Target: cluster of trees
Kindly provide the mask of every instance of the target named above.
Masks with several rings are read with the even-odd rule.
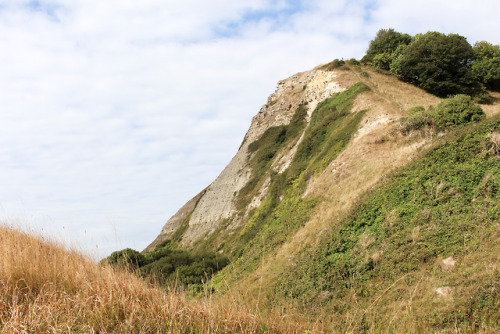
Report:
[[[471,46],[464,37],[457,34],[445,34],[437,32],[429,32],[412,36],[398,32],[393,29],[381,29],[370,43],[367,53],[363,58],[362,62],[393,73],[405,81],[416,85],[431,93],[441,96],[457,94],[464,94],[481,95],[485,87],[496,90],[500,88],[500,46],[483,41]]]
[[[124,269],[131,270],[146,278],[150,278],[163,284],[167,283],[172,285],[189,286],[195,290],[201,288],[203,283],[207,281],[214,274],[229,264],[229,258],[216,253],[208,251],[200,252],[192,252],[176,248],[173,242],[168,240],[161,244],[152,252],[141,253],[135,250],[129,248],[119,251],[114,252],[108,257],[102,261],[105,264]]]

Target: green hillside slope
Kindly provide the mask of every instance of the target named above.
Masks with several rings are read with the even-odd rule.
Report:
[[[323,239],[319,247],[304,251],[273,288],[274,298],[293,299],[308,313],[331,311],[338,320],[336,325],[339,330],[388,329],[400,331],[411,328],[417,330],[458,328],[466,331],[476,328],[500,329],[500,156],[499,146],[500,122],[498,118],[447,134],[416,161],[385,179],[356,205],[349,217],[333,227]]]

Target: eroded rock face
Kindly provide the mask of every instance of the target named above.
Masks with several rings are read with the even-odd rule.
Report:
[[[208,236],[219,228],[224,223],[227,229],[237,228],[245,213],[237,212],[236,205],[236,197],[238,193],[250,179],[252,171],[247,165],[249,159],[248,148],[249,144],[260,138],[263,133],[271,127],[289,124],[293,116],[300,106],[307,105],[309,117],[319,103],[329,97],[348,88],[348,86],[336,81],[338,72],[326,71],[317,68],[310,71],[299,73],[279,82],[276,91],[270,95],[267,102],[253,119],[242,146],[235,156],[213,183],[208,186],[205,190],[190,201],[166,223],[158,237],[145,251],[151,250],[162,241],[172,238],[190,214],[188,225],[180,240],[181,245],[192,246],[196,241]],[[289,166],[298,144],[293,148],[284,152],[275,162],[274,170],[282,172]],[[259,205],[267,193],[266,187],[269,183],[264,182],[263,188],[258,191],[257,198],[252,199],[249,209]]]

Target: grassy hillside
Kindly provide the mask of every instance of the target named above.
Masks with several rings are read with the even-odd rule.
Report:
[[[336,319],[335,328],[344,331],[369,329],[379,331],[391,330],[397,332],[439,330],[457,330],[466,331],[483,330],[500,331],[500,153],[499,146],[500,122],[498,118],[448,133],[416,161],[386,178],[357,204],[347,218],[332,227],[318,247],[304,250],[276,283],[271,295],[273,299],[293,300],[306,312],[316,316],[321,313],[332,312]]]
[[[114,253],[108,260],[115,268],[98,264],[44,240],[6,228],[0,228],[0,333],[20,332],[185,333],[333,333],[392,332],[403,333],[452,332],[479,332],[492,333],[500,331],[500,167],[500,94],[491,92],[493,104],[479,106],[465,95],[442,99],[366,67],[344,62],[337,76],[349,88],[326,99],[311,111],[306,102],[298,107],[289,124],[271,127],[248,147],[249,183],[233,195],[242,222],[230,229],[223,225],[189,249],[180,249],[178,241],[189,224],[189,214],[172,240],[163,241],[154,251],[141,253],[131,250]],[[293,149],[294,155],[285,169],[277,162]],[[182,293],[187,284],[196,295]],[[259,205],[246,209],[260,195]]]
[[[329,121],[324,123],[329,130],[316,133],[308,140],[306,136],[288,170],[281,175],[286,192],[277,192],[281,199],[261,229],[234,263],[216,276],[216,281],[233,282],[233,288],[247,295],[263,308],[280,306],[308,316],[319,331],[358,332],[421,332],[438,331],[471,332],[500,332],[500,230],[499,217],[500,143],[500,125],[498,104],[483,106],[490,118],[481,122],[485,115],[469,98],[458,96],[428,106],[427,112],[420,106],[418,115],[403,110],[403,117],[364,144],[352,144],[351,150],[368,156],[387,155],[386,147],[403,152],[413,152],[400,148],[426,144],[425,150],[418,154],[412,153],[412,163],[384,176],[388,169],[362,168],[359,163],[340,169],[344,175],[361,168],[364,172],[377,173],[382,178],[365,192],[344,185],[343,179],[327,187],[322,185],[335,177],[332,161],[347,165],[344,158],[336,159],[349,143],[350,134],[335,154],[325,159],[318,159],[327,142],[334,142],[339,123]],[[362,97],[366,100],[375,93],[399,109],[403,104],[396,94],[406,86],[389,83],[392,92],[388,92],[384,76],[381,80],[372,71],[367,83],[376,90]],[[318,189],[305,196],[304,177],[319,185]],[[337,213],[344,209],[338,195],[351,199],[346,214]],[[306,159],[307,167],[299,164],[304,147],[313,154]],[[307,134],[315,133],[315,115],[319,115],[320,105],[313,115]],[[428,121],[407,127],[412,117],[424,118]],[[350,120],[339,118],[340,128],[345,127]],[[303,236],[316,230],[317,237],[308,239]],[[335,189],[335,185],[348,192],[340,193]],[[311,228],[315,221],[322,221],[321,225]],[[310,207],[303,207],[302,203],[316,203]],[[293,210],[285,211],[290,202]],[[432,101],[423,94],[423,101]],[[394,163],[386,160],[385,165]]]
[[[209,297],[193,301],[189,301],[180,293],[159,288],[146,283],[133,274],[113,270],[108,267],[103,267],[76,253],[37,237],[5,227],[0,227],[0,333],[222,333],[301,332],[301,327],[290,321],[285,321],[281,315],[263,315],[253,312],[236,296],[229,296],[223,301],[217,301]]]
[[[195,244],[186,256],[201,259],[197,254],[225,254],[232,262],[220,271],[200,272],[199,278],[216,274],[209,284],[219,305],[244,301],[255,314],[267,314],[273,319],[286,319],[289,327],[285,329],[280,322],[261,320],[258,330],[292,331],[298,328],[316,332],[500,332],[500,197],[500,111],[498,102],[480,106],[465,95],[442,99],[366,67],[345,63],[338,74],[350,88],[324,100],[308,115],[308,104],[303,104],[298,108],[289,124],[271,127],[258,139],[249,145],[247,161],[251,176],[247,185],[233,195],[243,222],[231,230],[224,225]],[[148,259],[141,267],[168,271],[169,277],[183,277],[185,271],[175,269],[170,259],[173,253],[160,248],[143,254]],[[277,162],[294,147],[295,152],[286,169],[276,168]],[[260,195],[260,204],[250,211],[246,208]],[[177,248],[175,239],[164,245]],[[498,94],[491,91],[492,101],[498,101]],[[201,264],[192,263],[191,268],[202,268]]]

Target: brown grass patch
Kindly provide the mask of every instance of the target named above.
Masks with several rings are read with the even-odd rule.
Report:
[[[251,313],[246,305],[237,300],[220,302],[213,300],[210,296],[194,301],[189,300],[181,293],[152,286],[131,273],[115,271],[108,267],[104,267],[81,255],[50,242],[6,227],[0,227],[0,333],[202,333],[225,333],[296,332],[298,327],[278,316]]]

